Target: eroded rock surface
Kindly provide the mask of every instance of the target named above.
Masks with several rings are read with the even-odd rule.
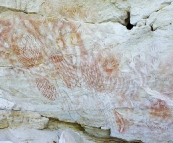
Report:
[[[173,12],[173,0],[148,0],[141,2],[133,0],[100,0],[96,1],[86,0],[67,0],[63,1],[55,0],[37,0],[33,1],[7,0],[5,1],[0,1],[0,63],[0,110],[1,108],[0,128],[8,128],[12,131],[10,134],[16,134],[16,139],[9,138],[14,142],[44,142],[44,140],[37,140],[37,136],[25,136],[20,140],[19,130],[26,128],[25,134],[31,130],[42,129],[47,133],[46,129],[48,125],[49,118],[54,118],[66,122],[77,123],[83,126],[85,132],[98,138],[91,141],[95,143],[100,136],[107,137],[114,137],[124,139],[128,141],[137,140],[147,143],[164,143],[173,140],[172,134],[173,128],[172,108],[173,104],[173,66],[172,62],[173,58],[173,39],[172,41],[173,33],[172,20]],[[61,141],[71,134],[71,138],[81,139],[87,142],[88,140],[83,139],[84,135],[78,137],[78,132],[74,133],[66,133],[70,130],[64,130],[56,129],[60,133],[52,132],[52,138],[45,140],[51,142],[60,140],[53,137],[61,133]]]

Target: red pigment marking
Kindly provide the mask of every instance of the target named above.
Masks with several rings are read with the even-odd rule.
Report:
[[[150,110],[150,114],[151,118],[158,117],[156,118],[167,119],[171,119],[172,117],[171,116],[171,112],[167,105],[165,101],[158,99],[155,103],[151,105]]]
[[[41,36],[40,31],[38,28],[38,26],[42,23],[38,21],[34,21],[29,17],[25,17],[21,15],[17,17],[21,20],[20,21],[18,24],[18,25],[22,30],[23,28],[23,35],[22,33],[18,33],[16,28],[12,31],[15,33],[15,32],[18,34],[14,34],[12,37],[12,54],[16,56],[19,63],[20,63],[26,68],[30,68],[39,65],[41,62],[42,64],[43,57],[42,53],[44,48],[43,49],[43,45],[41,42]],[[15,19],[14,20],[15,22]]]
[[[116,122],[118,126],[118,130],[120,133],[124,133],[128,126],[129,123],[126,118],[125,120],[122,115],[115,110],[114,109],[114,114],[116,118]]]
[[[50,83],[48,79],[44,78],[36,78],[36,82],[38,90],[40,91],[43,96],[50,100],[55,100],[57,98],[56,93],[56,88]]]
[[[63,56],[61,54],[57,53],[52,53],[50,57],[51,60],[53,64],[55,64],[56,67],[56,63],[57,64],[63,61]]]
[[[36,49],[21,48],[17,46],[13,46],[12,49],[13,53],[18,57],[18,61],[25,67],[28,68],[33,67],[39,64],[40,61],[42,61],[43,57],[41,53]]]
[[[33,15],[32,17],[28,15],[24,15],[20,17],[20,21],[19,26],[25,30],[27,34],[28,33],[29,33],[35,37],[41,42],[42,42],[43,38],[42,40],[43,35],[41,34],[41,30],[39,28],[42,24],[44,21],[40,20],[38,15],[38,17],[36,16],[34,17]],[[39,20],[34,20],[37,19]],[[25,22],[26,21],[28,22]]]
[[[103,53],[106,55],[102,55],[100,54],[97,60],[97,61],[100,65],[101,70],[107,74],[107,75],[112,76],[115,74],[117,74],[119,69],[119,63],[118,58],[117,60],[115,56],[117,55],[112,55],[112,54],[106,51],[105,52],[107,53]]]
[[[81,82],[80,80],[81,78],[78,73],[80,69],[80,63],[82,59],[83,55],[87,54],[86,53],[84,45],[80,33],[78,33],[76,29],[77,29],[72,23],[63,21],[56,21],[53,23],[53,27],[59,27],[59,37],[56,37],[56,41],[57,47],[63,52],[61,53],[56,51],[52,51],[52,53],[50,56],[50,64],[51,62],[54,66],[59,77],[60,76],[62,78],[64,83],[66,87],[70,88],[81,87]],[[77,46],[80,54],[79,56],[76,50],[76,48]],[[73,60],[78,60],[74,62],[73,61]]]
[[[77,31],[78,27],[77,27],[72,23],[64,21],[55,21],[53,24],[54,27],[52,28],[57,28],[58,25],[59,29],[59,37],[56,38],[57,45],[59,46],[60,42],[62,46],[62,49],[65,55],[67,54],[67,55],[69,54],[68,51],[71,47],[72,49],[70,50],[74,52],[71,54],[75,55],[77,54],[74,48],[76,46],[78,46],[80,51],[81,57],[81,58],[87,53],[85,47],[84,48],[84,43],[81,37],[81,34],[78,32]],[[74,39],[75,37],[76,41],[74,43]]]
[[[105,91],[108,92],[112,92],[116,84],[116,78],[118,77],[119,69],[119,61],[117,56],[106,50],[97,55],[97,58],[93,57],[93,61],[89,62],[86,62],[91,55],[88,55],[84,46],[83,39],[82,41],[81,34],[77,31],[77,27],[72,23],[64,21],[58,20],[51,20],[52,29],[58,28],[58,34],[59,36],[54,39],[56,43],[57,49],[50,49],[52,54],[48,55],[44,50],[44,45],[41,41],[46,37],[40,35],[41,32],[38,25],[41,25],[41,21],[35,21],[30,17],[28,16],[25,18],[21,16],[19,26],[25,30],[31,37],[30,41],[26,43],[26,48],[18,45],[15,43],[24,36],[19,33],[17,37],[13,36],[12,41],[13,45],[12,46],[12,53],[16,56],[18,61],[25,67],[28,68],[36,66],[43,62],[43,56],[49,56],[50,62],[54,67],[58,76],[61,77],[65,85],[69,88],[81,87],[81,82],[85,82],[89,88],[95,89],[97,91],[101,92]],[[40,42],[40,47],[28,45],[32,40],[36,40]],[[50,21],[43,21],[42,26],[47,30],[51,30],[48,25]],[[54,31],[50,31],[52,35],[58,35]],[[57,52],[57,51],[61,51],[61,55]],[[27,41],[28,37],[24,40]]]
[[[0,37],[10,38],[8,37],[10,34],[12,29],[11,28],[12,26],[10,22],[8,21],[4,21],[0,20],[0,25],[2,28],[0,33]]]
[[[0,35],[0,56],[1,58],[9,60],[10,59],[9,57],[10,53],[11,39],[12,27],[12,23],[10,21],[6,20],[7,21],[0,20],[0,28],[1,26]]]
[[[56,70],[58,75],[62,78],[65,85],[69,88],[81,87],[80,78],[77,74],[77,67],[75,66],[73,66],[66,61],[61,54],[57,53],[53,53],[55,54],[52,54],[50,58]]]
[[[62,56],[59,56],[57,53],[57,49],[50,49],[51,53],[54,53],[49,55],[48,55],[49,53],[45,51],[45,46],[44,39],[47,37],[44,37],[39,28],[40,24],[46,30],[50,31],[50,34],[54,35],[58,35],[48,27],[50,21],[47,20],[43,21],[40,20],[36,21],[32,17],[19,15],[18,18],[20,21],[18,24],[19,27],[24,30],[25,34],[25,35],[29,35],[28,37],[23,40],[24,33],[18,33],[15,29],[14,32],[17,32],[18,34],[12,36],[12,54],[17,57],[17,60],[11,60],[12,63],[17,62],[17,61],[22,64],[25,68],[30,68],[38,65],[43,62],[44,58],[44,57],[49,56],[50,61],[47,61],[54,65],[56,71],[58,76],[62,78],[65,85],[69,88],[81,87],[81,83],[80,80],[81,78],[78,73],[80,69],[80,59],[81,61],[84,54],[85,56],[86,52],[83,41],[79,32],[77,32],[77,27],[73,24],[72,23],[61,20],[53,19],[51,20],[51,24],[53,29],[57,29],[58,27],[59,36],[54,39],[58,48],[59,48],[58,51],[62,51]],[[39,41],[39,44],[35,43]],[[78,60],[74,62],[74,59]],[[19,43],[23,43],[21,44],[19,46]],[[35,47],[32,46],[34,45]]]
[[[116,78],[118,77],[119,69],[119,60],[114,57],[112,57],[114,56],[107,51],[103,51],[104,55],[100,54],[98,54],[96,58],[92,57],[92,60],[87,62],[88,61],[84,61],[83,65],[82,66],[82,76],[84,79],[84,80],[88,86],[88,87],[93,89],[97,91],[98,92],[103,92],[103,91],[107,92],[111,92],[114,90],[116,83]],[[110,84],[107,84],[108,83]]]

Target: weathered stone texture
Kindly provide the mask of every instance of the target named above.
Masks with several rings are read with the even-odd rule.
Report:
[[[7,138],[14,142],[24,142],[31,139],[31,143],[46,141],[58,141],[60,136],[60,143],[68,143],[73,140],[74,143],[83,142],[90,142],[84,135],[76,131],[56,129],[56,131],[47,131],[48,123],[49,119],[55,118],[61,121],[81,124],[85,131],[92,135],[105,137],[115,137],[127,140],[140,140],[146,143],[165,143],[172,140],[173,124],[172,111],[173,103],[173,39],[173,0],[147,0],[143,1],[129,0],[98,0],[94,1],[90,0],[27,0],[23,1],[19,0],[0,0],[0,108],[2,111],[0,118],[0,128],[9,128],[11,134],[15,136]],[[32,130],[38,135],[39,131],[32,128],[39,129],[44,129],[42,133],[43,140],[36,137],[35,134],[25,135]],[[20,139],[19,131],[23,131],[23,138]],[[94,138],[91,142],[98,142]],[[48,139],[47,135],[52,135]]]

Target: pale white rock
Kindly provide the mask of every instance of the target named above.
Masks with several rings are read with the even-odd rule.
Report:
[[[0,143],[12,143],[14,142],[8,141],[0,141]]]
[[[127,13],[126,9],[130,6],[121,0],[119,0],[114,3],[113,1],[109,0],[98,1],[86,0],[85,1],[81,0],[63,0],[65,1],[57,0],[46,0],[41,6],[40,14],[45,15],[50,18],[63,18],[69,20],[80,21],[88,23],[97,23],[110,21],[115,22],[119,22],[123,24],[125,24],[125,20],[127,17]]]
[[[88,135],[83,133],[82,131],[76,130],[76,127],[72,125],[68,125],[68,123],[64,123],[58,122],[55,124],[53,124],[46,129],[42,130],[40,130],[29,128],[23,126],[15,127],[10,127],[5,129],[1,129],[0,132],[0,141],[11,141],[14,143],[24,143],[28,142],[33,143],[60,143],[60,138],[62,138],[62,137],[62,133],[65,133],[65,136],[63,136],[64,137],[66,137],[67,134],[71,136],[68,137],[71,137],[72,141],[75,139],[75,141],[84,141],[82,142],[84,143],[93,143],[97,142],[97,138],[94,138],[92,142],[92,137],[88,136]],[[103,138],[102,139],[100,142],[105,141],[107,140]],[[79,142],[79,143],[83,143],[81,142]],[[53,128],[55,129],[50,129]],[[72,143],[71,141],[70,143]]]
[[[13,109],[13,108],[15,104],[16,103],[14,103],[2,98],[0,98],[0,110],[9,110]]]
[[[84,143],[83,139],[79,136],[81,135],[79,135],[73,131],[69,129],[64,131],[63,131],[60,137],[59,142],[60,143]]]
[[[6,1],[0,0],[0,6],[3,7],[4,7],[17,10],[27,12],[39,12],[40,8],[40,5],[45,1],[43,0],[24,0],[26,1],[18,0],[4,0]]]
[[[57,134],[58,136],[58,131],[53,131],[39,130],[28,128],[23,127],[19,127],[17,128],[10,128],[5,131],[6,132],[6,136],[7,138],[15,143],[24,143],[28,142],[37,143],[55,143],[52,141],[57,141],[58,137]]]
[[[156,12],[152,13],[148,19],[146,23],[148,25],[152,26],[153,28],[153,30],[162,29],[160,30],[165,30],[169,29],[170,26],[171,28],[173,21],[173,19],[169,18],[173,16],[173,3],[169,5]],[[159,18],[158,16],[159,14]]]
[[[163,8],[171,4],[172,1],[173,3],[173,0],[151,0],[153,1],[149,0],[141,1],[140,2],[135,0],[129,0],[130,6],[130,11],[131,23],[134,25],[140,21],[140,20],[145,18],[145,19],[150,16],[153,12],[158,11]]]
[[[45,129],[42,136],[46,136],[52,135],[50,140],[54,138],[58,133],[46,131],[49,118],[56,118],[62,121],[77,123],[83,125],[89,133],[94,134],[94,131],[89,126],[110,130],[110,136],[125,139],[129,141],[134,140],[140,140],[146,143],[165,143],[172,140],[173,124],[172,112],[173,102],[173,48],[173,35],[172,18],[173,8],[171,0],[148,0],[139,2],[134,0],[128,1],[93,1],[89,0],[85,1],[79,0],[75,1],[71,0],[64,1],[46,0],[45,3],[29,1],[21,3],[21,7],[15,6],[7,1],[2,1],[1,6],[16,10],[0,13],[0,82],[2,109],[18,110],[22,111],[10,111],[2,112],[2,121],[12,127],[24,126],[22,129],[10,129],[10,133],[15,136],[18,141],[22,135],[24,143],[27,139],[32,139],[36,142],[43,141],[44,138],[38,139],[39,130],[29,129],[27,128]],[[77,133],[62,129],[61,142],[67,142],[66,140],[84,139]],[[26,14],[22,12],[14,12],[17,10],[25,11],[25,7],[26,3],[35,4],[35,8],[31,6],[30,12],[37,12],[34,14]],[[125,25],[129,22],[135,26],[129,31]],[[95,133],[95,136],[102,136],[106,133],[98,130],[99,133]]]

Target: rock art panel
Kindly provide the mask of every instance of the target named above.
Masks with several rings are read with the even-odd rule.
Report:
[[[168,22],[164,23],[165,28],[160,28],[162,21],[158,19],[157,11],[146,19],[147,15],[162,5],[162,2],[158,2],[157,5],[148,12],[143,8],[143,15],[139,12],[136,19],[132,19],[134,23],[139,23],[130,30],[126,28],[127,14],[127,10],[132,12],[132,18],[134,18],[135,3],[127,1],[121,7],[121,1],[100,1],[96,2],[86,1],[65,1],[63,2],[46,0],[39,5],[38,13],[26,13],[14,10],[4,12],[0,14],[0,65],[0,89],[3,91],[0,97],[3,109],[19,109],[28,111],[37,112],[41,115],[69,122],[76,122],[80,124],[106,129],[110,129],[110,136],[131,140],[137,139],[147,143],[153,142],[164,142],[172,140],[172,118],[173,94],[172,79],[173,74],[172,65],[172,34],[173,29]],[[41,118],[33,118],[34,124],[38,122],[42,122],[38,129],[45,127],[49,119]],[[159,13],[166,14],[171,12],[172,2],[167,5],[159,9]],[[14,9],[19,9],[23,11],[23,7]],[[19,123],[24,121],[19,118]],[[171,18],[170,13],[167,18]],[[1,118],[5,122],[6,118]],[[161,134],[157,139],[158,134]]]
[[[55,100],[56,98],[56,90],[54,86],[49,82],[50,81],[45,78],[36,78],[36,82],[38,90],[40,91],[43,96],[51,100]]]

